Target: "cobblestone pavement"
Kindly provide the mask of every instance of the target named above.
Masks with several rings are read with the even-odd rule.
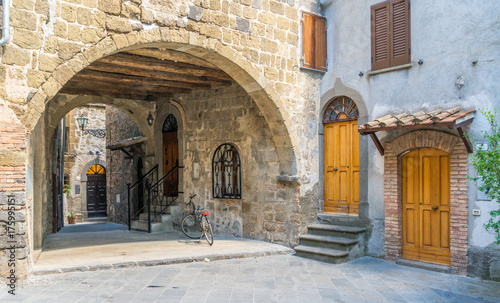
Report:
[[[1,288],[0,302],[180,302],[287,302],[476,302],[500,302],[500,283],[428,271],[392,264],[379,259],[365,257],[352,262],[338,265],[324,263],[297,257],[292,255],[275,256],[159,266],[127,268],[86,272],[57,274],[33,277],[23,285],[19,285],[15,296],[8,294],[5,285]]]

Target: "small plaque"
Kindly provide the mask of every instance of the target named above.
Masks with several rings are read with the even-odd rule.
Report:
[[[80,194],[80,185],[75,185],[75,194]]]
[[[477,151],[487,151],[489,150],[489,146],[488,143],[477,143],[476,146],[475,145]]]

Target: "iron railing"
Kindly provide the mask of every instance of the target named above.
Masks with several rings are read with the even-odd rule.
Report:
[[[131,224],[132,220],[137,219],[138,221],[140,215],[147,206],[146,194],[149,187],[158,180],[158,164],[150,170],[140,179],[133,184],[132,185],[128,184],[127,194],[128,206],[128,225],[130,231],[131,229]]]
[[[179,169],[185,167],[176,165],[161,178],[147,189],[148,193],[147,207],[148,215],[148,233],[151,233],[151,224],[157,221],[161,215],[166,213],[168,207],[174,203],[178,197],[179,191],[178,192]]]

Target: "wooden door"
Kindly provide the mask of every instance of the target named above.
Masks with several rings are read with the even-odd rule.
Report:
[[[172,170],[178,163],[178,145],[177,131],[163,133],[163,148],[164,152],[163,167],[163,173],[165,174]],[[166,178],[164,184],[164,195],[171,196],[178,196],[178,175],[177,171],[176,171]]]
[[[424,148],[410,151],[402,157],[402,174],[403,234],[403,258],[413,260],[446,265],[450,265],[450,158],[448,153],[437,149],[429,148]]]
[[[359,204],[359,140],[357,120],[329,123],[324,125],[324,172],[325,176],[324,212],[334,214],[345,214],[354,215],[358,214]]]
[[[94,217],[107,217],[106,192],[106,174],[96,174],[94,175],[87,175],[87,209],[89,218]]]

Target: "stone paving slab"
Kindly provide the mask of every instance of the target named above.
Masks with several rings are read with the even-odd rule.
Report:
[[[33,273],[37,275],[66,272],[75,272],[143,266],[153,266],[198,261],[202,261],[207,258],[213,260],[263,256],[278,254],[289,254],[295,252],[291,248],[280,245],[259,241],[227,236],[215,236],[214,245],[210,246],[205,240],[193,240],[188,238],[180,232],[167,232],[150,234],[138,231],[128,231],[126,226],[110,223],[101,223],[99,224],[80,224],[64,227],[59,233],[48,236],[44,242],[42,251],[35,262]]]
[[[18,285],[15,296],[9,295],[5,286],[0,285],[0,302],[183,302],[209,303],[214,302],[274,302],[278,303],[301,302],[451,302],[500,302],[500,283],[435,272],[393,264],[379,259],[364,257],[341,265],[330,264],[289,255],[275,256],[177,264],[149,267],[124,268],[96,271],[66,273],[31,277],[24,285]]]

